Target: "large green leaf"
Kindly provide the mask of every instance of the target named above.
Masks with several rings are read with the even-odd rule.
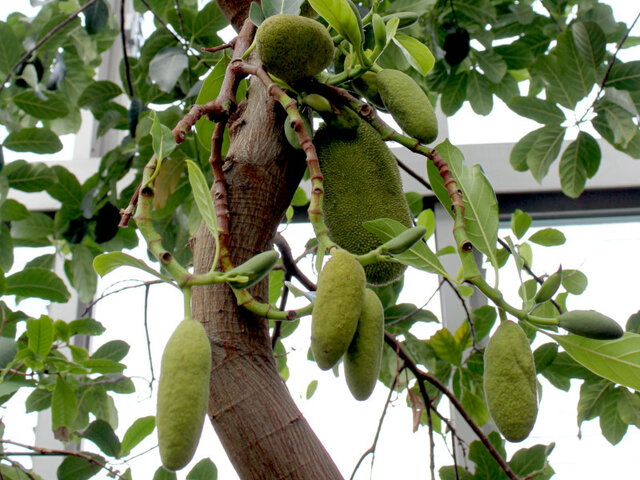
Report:
[[[535,142],[527,154],[526,161],[528,167],[535,179],[539,182],[545,177],[552,163],[556,160],[561,148],[566,129],[559,126],[547,126],[540,129]]]
[[[527,97],[519,96],[511,99],[508,103],[509,108],[519,115],[532,119],[539,123],[546,124],[560,124],[565,121],[565,116],[555,103],[548,100],[544,100],[533,97]]]
[[[2,40],[0,43],[0,74],[4,78],[18,61],[20,59],[23,49],[11,26],[4,22],[0,22],[0,37]]]
[[[217,469],[215,465],[209,458],[205,458],[198,462],[190,471],[186,476],[186,480],[217,480],[218,476],[217,473]]]
[[[81,437],[89,440],[99,447],[102,452],[111,457],[119,458],[121,447],[120,442],[118,438],[110,424],[102,419],[98,419],[90,423],[88,427],[80,434]]]
[[[93,458],[95,461],[90,461],[84,458],[73,456],[67,456],[60,465],[57,470],[57,480],[87,480],[97,474],[101,469],[100,464],[104,464],[105,460],[102,456],[93,453],[85,452],[81,452],[86,455]]]
[[[393,39],[397,46],[402,50],[411,66],[417,70],[421,75],[425,76],[433,68],[435,61],[434,57],[429,48],[417,39],[403,33],[397,32]]]
[[[93,261],[93,269],[101,276],[103,276],[115,269],[122,266],[129,266],[143,270],[171,284],[171,279],[150,267],[143,261],[122,252],[111,252],[96,256]]]
[[[574,43],[578,53],[584,61],[595,69],[599,67],[604,58],[606,50],[606,41],[605,34],[597,23],[593,22],[575,22],[571,27]]]
[[[575,335],[560,335],[548,334],[553,338],[563,347],[572,358],[599,376],[640,391],[640,335],[628,332],[620,338],[615,340],[605,341],[590,339]]]
[[[431,250],[425,242],[419,241],[410,249],[402,254],[392,255],[392,257],[404,264],[432,273],[436,273],[443,276],[448,277],[448,275],[438,258]],[[403,224],[391,219],[376,219],[378,220],[368,221],[363,223],[364,228],[378,236],[384,243],[408,229]]]
[[[584,61],[579,54],[575,45],[571,31],[567,28],[559,37],[556,49],[557,61],[557,67],[559,71],[559,75],[573,101],[569,108],[575,108],[575,103],[588,95],[592,88],[595,82],[595,70],[591,65]]]
[[[611,69],[605,85],[608,87],[614,87],[620,89],[634,91],[640,90],[640,60],[637,60],[624,63],[620,62],[615,63]]]
[[[110,81],[104,80],[93,82],[86,87],[80,95],[77,101],[79,107],[96,107],[105,104],[123,93],[121,88],[116,84]]]
[[[351,43],[354,47],[359,48],[362,41],[362,35],[360,23],[357,15],[346,0],[308,0],[315,11],[320,15],[341,35]]]
[[[214,68],[208,75],[204,81],[195,103],[201,105],[213,100],[218,96],[226,73],[226,69],[230,59],[227,55],[223,55],[220,61],[216,64]],[[208,151],[211,151],[211,142],[215,124],[205,116],[200,118],[195,124],[196,130],[196,136],[200,145]]]
[[[594,164],[596,172],[600,163],[601,155],[600,147],[595,139],[588,133],[581,131],[575,141],[569,144],[563,153],[560,160],[559,167],[559,175],[563,193],[572,198],[577,198],[583,191],[589,174],[594,170]]]
[[[155,416],[148,416],[136,419],[130,427],[126,431],[122,440],[121,449],[121,456],[124,457],[128,456],[132,449],[153,432],[155,428]]]
[[[480,52],[473,50],[473,56],[484,73],[484,75],[491,83],[498,84],[503,78],[507,71],[507,67],[506,63],[501,56],[492,51],[488,50]]]
[[[198,209],[210,232],[217,238],[218,234],[217,216],[216,211],[207,182],[200,168],[192,160],[187,160],[188,174],[194,197]]]
[[[14,273],[6,278],[6,289],[5,294],[23,297],[35,297],[40,298],[54,302],[63,303],[69,299],[70,294],[62,280],[54,273],[46,269],[40,268],[30,268]]]
[[[65,380],[62,375],[58,375],[57,377],[52,399],[52,424],[54,429],[64,426],[69,427],[73,426],[73,421],[77,413],[77,400],[73,389]]]
[[[474,70],[469,73],[466,94],[468,99],[474,112],[479,115],[488,115],[491,111],[493,107],[493,93],[489,81],[482,75]]]
[[[33,318],[27,319],[27,326],[28,346],[30,350],[41,357],[46,357],[50,351],[54,340],[54,331],[53,322],[50,317],[44,315],[37,319]]]
[[[5,139],[3,145],[10,150],[18,152],[31,152],[39,154],[47,154],[56,153],[62,149],[62,144],[56,134],[48,128],[41,128],[36,127],[32,128],[25,128],[9,134]]]
[[[91,356],[92,359],[105,359],[117,362],[121,361],[126,356],[130,349],[130,347],[128,343],[122,340],[112,340],[100,346]]]
[[[168,93],[172,91],[178,79],[182,73],[188,66],[188,58],[183,49],[179,47],[170,47],[162,50],[161,52],[154,56],[149,65],[149,78],[164,92]]]
[[[442,111],[448,116],[452,116],[460,109],[466,98],[467,91],[468,73],[462,73],[464,74],[453,75],[449,75],[444,88],[441,93],[440,104]]]
[[[61,98],[53,94],[49,93],[48,98],[43,98],[33,90],[29,89],[24,91],[13,97],[13,100],[18,107],[28,114],[41,120],[58,118],[66,116],[69,112],[68,103]]]
[[[10,187],[19,190],[27,192],[36,192],[44,190],[55,181],[54,172],[46,165],[41,162],[28,162],[24,160],[16,160],[4,166],[2,172],[8,179]]]
[[[551,101],[556,102],[566,108],[573,109],[576,103],[580,98],[576,99],[570,84],[566,83],[564,77],[560,74],[555,55],[546,55],[538,58],[533,67],[533,74],[542,79],[545,86],[546,94],[546,98]]]
[[[514,146],[511,151],[509,160],[513,169],[517,171],[528,171],[527,156],[533,147],[537,142],[542,133],[544,127],[541,128],[530,132],[520,139]]]
[[[479,165],[469,167],[464,164],[464,158],[462,152],[454,146],[447,140],[436,147],[437,152],[446,161],[457,184],[462,193],[465,210],[464,214],[465,228],[469,239],[474,246],[487,257],[494,267],[498,269],[498,261],[496,255],[496,248],[498,224],[498,206],[495,194],[490,184]]]

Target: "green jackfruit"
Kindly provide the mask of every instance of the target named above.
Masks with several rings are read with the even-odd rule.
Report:
[[[314,141],[324,179],[324,187],[325,191],[323,209],[330,238],[343,248],[357,255],[368,253],[383,243],[377,236],[369,232],[362,226],[363,222],[380,218],[391,218],[408,227],[411,227],[411,216],[402,187],[399,173],[395,158],[374,128],[361,120],[355,136],[326,125],[320,128],[314,137]],[[398,263],[390,262],[378,262],[365,267],[368,283],[372,285],[383,285],[391,283],[401,276],[406,267]]]
[[[165,348],[161,363],[161,371],[158,388],[157,412],[156,419],[160,455],[163,465],[170,470],[178,470],[187,465],[193,456],[199,441],[207,408],[209,393],[209,377],[211,369],[211,350],[207,335],[202,325],[197,320],[187,319],[181,322],[171,336]]]
[[[327,370],[333,367],[347,350],[354,336],[362,309],[365,289],[365,272],[354,256],[343,250],[335,250],[319,275],[317,293],[312,314],[312,325],[311,348],[316,362],[321,369]]]
[[[559,316],[559,327],[560,327],[570,332],[584,337],[603,340],[620,338],[624,333],[622,327],[614,320],[594,310],[575,310],[563,314]]]
[[[432,142],[436,139],[438,132],[437,120],[431,103],[424,92],[410,76],[400,71],[392,69],[385,69],[377,73],[376,80],[379,93],[386,108],[402,129],[410,136],[416,138],[421,142],[427,144]]]
[[[368,71],[353,81],[353,85],[357,92],[359,93],[367,99],[377,108],[384,109],[384,104],[380,96],[377,84],[377,74],[373,72]]]
[[[332,61],[334,50],[333,42],[326,28],[320,23],[312,19],[296,15],[280,14],[269,17],[261,24],[256,33],[256,46],[258,55],[266,70],[288,83],[316,75],[326,68]]]
[[[524,440],[529,434],[534,426],[537,415],[537,402],[536,373],[533,355],[526,335],[520,326],[510,321],[503,321],[488,343],[484,353],[484,389],[489,412],[496,426],[506,439],[512,442],[518,442]]]
[[[376,294],[371,290],[366,288],[363,305],[356,332],[344,358],[344,368],[347,385],[353,396],[358,400],[366,400],[371,394],[375,387],[380,370],[384,337],[384,310],[381,302]]]

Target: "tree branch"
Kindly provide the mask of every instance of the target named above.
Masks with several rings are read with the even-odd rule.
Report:
[[[127,52],[127,48],[125,28],[125,0],[121,0],[120,11],[120,33],[122,44],[122,48],[126,81],[130,98],[133,99],[134,95],[134,89],[131,77],[130,66],[129,58]]]

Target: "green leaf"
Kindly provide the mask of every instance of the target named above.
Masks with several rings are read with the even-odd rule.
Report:
[[[574,295],[578,295],[584,292],[586,288],[588,283],[588,279],[583,273],[578,270],[568,269],[570,270],[563,270],[562,275],[562,286],[570,293]]]
[[[84,318],[82,319],[74,320],[69,323],[69,335],[81,335],[98,336],[106,331],[105,327],[99,322],[93,319],[89,318]]]
[[[75,394],[73,390],[64,379],[62,375],[58,375],[57,377],[52,399],[52,422],[53,430],[63,426],[67,427],[71,427],[77,412],[77,402]]]
[[[400,32],[397,32],[393,39],[394,43],[401,49],[409,63],[424,77],[433,68],[435,61],[434,57],[429,48],[417,39]]]
[[[192,36],[195,42],[211,47],[222,43],[217,33],[229,24],[218,7],[217,2],[210,2],[200,10],[196,16],[193,28]]]
[[[604,58],[606,50],[606,41],[605,34],[597,23],[593,22],[574,22],[571,27],[574,42],[577,52],[584,61],[595,69],[598,69]]]
[[[526,213],[519,209],[516,209],[512,216],[511,221],[511,229],[517,239],[521,239],[528,230],[531,224],[532,220],[530,216]]]
[[[627,332],[619,339],[608,341],[593,340],[575,335],[562,336],[547,333],[553,338],[564,348],[571,357],[597,375],[636,390],[640,390],[640,335]]]
[[[640,424],[640,394],[637,392],[630,393],[627,389],[621,389],[621,394],[618,400],[618,412],[622,420],[629,425],[635,425],[637,428]]]
[[[549,445],[536,445],[532,447],[518,450],[512,457],[509,464],[515,474],[521,477],[530,476],[533,478],[542,480],[549,477],[534,475],[539,472],[543,473],[548,464],[548,457],[556,445],[552,443]]]
[[[5,222],[21,220],[27,218],[30,214],[27,208],[21,203],[15,200],[11,199],[6,199],[0,206],[0,219]]]
[[[119,458],[120,451],[121,447],[120,442],[112,427],[104,420],[99,419],[90,423],[88,427],[80,434],[81,437],[89,440],[99,447],[102,452],[111,457]]]
[[[153,122],[150,133],[152,137],[153,150],[157,159],[162,160],[171,154],[177,146],[175,139],[169,128],[160,123],[158,116],[154,113],[153,118]]]
[[[204,175],[198,166],[192,160],[186,160],[189,178],[194,198],[199,211],[209,230],[216,239],[218,236],[217,215],[210,191]]]
[[[18,152],[31,152],[39,154],[49,154],[56,153],[62,149],[62,144],[56,134],[48,128],[35,128],[24,128],[16,132],[10,133],[5,139],[3,145],[10,150]]]
[[[121,373],[126,367],[126,365],[111,360],[105,359],[90,359],[78,362],[83,366],[91,370],[92,373],[110,374],[111,373]]]
[[[557,229],[551,228],[545,228],[536,232],[529,237],[528,241],[544,246],[556,246],[561,245],[565,243],[566,239],[563,233]]]
[[[461,403],[464,408],[471,416],[471,417],[478,426],[483,426],[488,420],[488,411],[484,399],[475,393],[467,389],[464,389],[462,394]]]
[[[474,327],[476,337],[475,338],[476,342],[478,342],[487,336],[490,332],[497,318],[497,313],[495,308],[489,305],[485,305],[474,310],[471,314],[471,316]]]
[[[315,392],[317,388],[318,384],[318,380],[312,380],[308,385],[306,392],[306,398],[307,400],[311,398]]]
[[[161,466],[155,472],[152,480],[176,480],[177,478],[176,473],[168,470]]]
[[[17,343],[13,339],[5,337],[0,337],[0,369],[4,369],[14,358],[18,350]]]
[[[573,101],[569,108],[573,109],[578,101],[587,96],[590,92],[595,82],[595,69],[581,58],[575,46],[571,29],[567,29],[559,36],[556,49],[557,61],[557,67],[559,71],[559,75]]]
[[[195,103],[201,105],[215,99],[219,93],[226,73],[226,69],[230,59],[227,55],[223,55],[219,62],[215,66],[204,81]],[[210,152],[211,148],[211,142],[215,124],[204,116],[195,123],[196,131],[196,136],[201,146],[205,149]]]
[[[110,81],[102,80],[90,83],[83,91],[80,95],[77,101],[79,107],[92,108],[107,104],[111,100],[117,97],[123,93],[121,88],[116,84]]]
[[[175,86],[178,79],[182,73],[188,66],[189,59],[181,47],[170,47],[162,50],[157,54],[153,58],[149,64],[149,78],[164,92],[168,93],[172,91]]]
[[[5,295],[16,295],[22,297],[35,297],[59,303],[64,303],[70,298],[70,294],[62,280],[54,273],[48,270],[40,268],[30,268],[15,273],[6,278],[7,285]]]
[[[631,142],[638,133],[638,127],[633,120],[634,115],[618,105],[604,99],[596,103],[595,110],[599,117],[604,114],[607,123],[610,128],[613,135],[612,143],[624,149],[628,148]],[[604,137],[611,142],[611,138]]]
[[[605,83],[605,86],[612,87],[623,90],[635,91],[640,90],[640,60],[623,63],[621,62],[616,62],[613,66]]]
[[[206,458],[199,461],[190,471],[186,476],[186,480],[217,480],[218,476],[217,468],[213,462],[208,458]]]
[[[14,103],[21,109],[28,114],[34,117],[42,120],[59,118],[68,115],[69,111],[68,104],[58,96],[49,93],[46,99],[41,98],[34,90],[26,90],[13,97]]]
[[[110,13],[108,5],[105,2],[105,0],[100,0],[89,7],[84,11],[85,19],[85,28],[90,35],[96,34],[103,30],[108,24]]]
[[[527,157],[529,153],[536,144],[544,129],[544,127],[528,133],[515,144],[511,151],[509,160],[512,167],[517,171],[523,172],[528,170]]]
[[[535,58],[529,46],[522,43],[517,43],[515,42],[507,45],[501,45],[494,47],[494,52],[503,58],[509,70],[516,70],[525,69],[531,66]]]
[[[102,277],[117,268],[123,266],[128,266],[140,269],[166,282],[171,283],[171,279],[150,267],[143,261],[122,252],[111,252],[96,256],[93,261],[93,269]]]
[[[54,338],[54,329],[52,319],[47,316],[43,315],[37,319],[31,318],[27,320],[27,326],[28,346],[30,350],[40,357],[45,357],[49,354]]]
[[[487,115],[491,112],[493,105],[493,93],[489,81],[483,76],[473,69],[468,76],[467,89],[466,94],[469,101],[474,112],[479,115]]]
[[[464,215],[466,230],[469,239],[478,250],[485,254],[494,267],[498,269],[498,263],[496,255],[496,248],[498,224],[498,206],[495,194],[490,184],[479,165],[469,167],[464,164],[464,159],[461,151],[451,144],[449,140],[445,141],[436,147],[437,152],[446,161],[457,184],[462,193],[465,208]]]
[[[429,340],[430,344],[439,358],[453,365],[460,366],[462,358],[462,351],[451,333],[446,328],[442,328],[435,333]]]
[[[57,480],[87,480],[97,474],[101,469],[100,464],[105,464],[105,459],[101,456],[93,453],[85,452],[80,452],[92,458],[96,461],[89,461],[84,458],[73,456],[67,456],[60,465],[57,470]]]
[[[446,83],[441,93],[440,104],[442,110],[445,115],[450,116],[454,115],[459,110],[466,99],[468,74],[464,73],[465,74],[452,75],[448,76]]]
[[[117,362],[121,361],[128,353],[130,348],[129,344],[121,340],[112,340],[100,346],[90,357],[94,359],[105,359]]]
[[[540,129],[535,142],[527,154],[526,163],[535,179],[539,182],[545,177],[551,165],[557,157],[561,148],[566,129],[558,126],[547,126]]]
[[[410,249],[404,253],[391,256],[402,263],[431,273],[436,273],[444,276],[448,276],[446,271],[435,254],[431,250],[424,241],[419,241]],[[376,219],[378,220],[368,221],[363,223],[364,228],[377,236],[384,242],[396,237],[408,228],[393,219]]]
[[[576,198],[580,196],[584,189],[586,183],[587,177],[593,176],[593,172],[598,170],[601,158],[601,153],[600,148],[597,142],[590,134],[581,131],[575,141],[569,144],[563,153],[560,160],[559,167],[559,173],[563,193],[572,198]]]
[[[601,378],[594,380],[588,380],[583,383],[580,389],[580,396],[577,409],[578,413],[577,419],[579,427],[585,421],[593,419],[599,416],[602,411],[604,400],[613,389],[614,385],[609,381]]]
[[[295,192],[291,201],[291,205],[296,207],[300,207],[305,206],[308,202],[308,200],[305,191],[300,187],[298,187]]]
[[[72,247],[72,251],[73,255],[69,264],[69,269],[71,273],[71,278],[73,286],[77,290],[80,300],[86,303],[90,303],[95,294],[97,286],[97,278],[96,273],[92,267],[94,258],[94,253],[85,245],[81,244]]]
[[[2,38],[2,42],[0,42],[0,73],[4,79],[10,71],[20,58],[23,51],[21,44],[14,32],[12,26],[4,22],[0,22],[0,38]]]
[[[135,420],[125,433],[121,445],[121,457],[127,457],[133,448],[134,448],[154,431],[155,427],[155,416],[147,416],[145,417],[141,417]]]
[[[622,440],[628,429],[628,424],[624,422],[619,413],[618,406],[624,390],[620,388],[615,388],[610,391],[609,395],[606,396],[600,416],[600,427],[603,435],[612,445],[616,445]]]
[[[9,163],[3,168],[2,172],[7,178],[9,182],[9,187],[26,192],[38,192],[46,189],[50,184],[54,182],[54,173],[48,166],[41,162],[28,162],[24,160],[16,160]]]
[[[361,48],[362,38],[361,26],[357,15],[346,0],[308,0],[315,11],[325,19],[337,32],[351,43],[356,48]]]
[[[571,87],[570,82],[566,82],[564,77],[560,73],[555,55],[546,55],[538,58],[534,65],[532,73],[542,79],[545,86],[546,94],[546,98],[551,101],[558,103],[566,108],[573,109],[578,100],[583,96],[577,95]]]
[[[558,354],[558,344],[551,342],[550,343],[546,343],[537,348],[534,352],[534,358],[536,370],[537,373],[541,373],[554,361]]]
[[[473,56],[482,70],[486,78],[492,83],[497,84],[503,79],[507,71],[507,67],[506,63],[501,56],[492,51],[488,50],[480,52],[473,50]]]
[[[509,108],[519,115],[532,119],[539,123],[554,125],[558,125],[565,121],[565,116],[555,103],[548,100],[544,100],[533,97],[521,97],[513,97],[508,103]]]
[[[479,441],[473,441],[469,448],[469,459],[475,463],[475,479],[507,480],[507,476],[484,445]],[[491,443],[502,457],[505,458],[506,454],[504,447],[504,442],[498,433],[494,431],[489,434],[489,439]]]
[[[25,404],[27,414],[28,413],[36,411],[40,411],[46,409],[50,407],[52,402],[52,392],[48,390],[40,388],[36,388],[27,398]]]

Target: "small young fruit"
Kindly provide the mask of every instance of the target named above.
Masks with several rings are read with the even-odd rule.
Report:
[[[375,387],[380,370],[384,337],[384,309],[377,295],[371,290],[366,288],[363,305],[356,332],[344,358],[344,368],[347,385],[356,400],[366,400],[371,394]]]
[[[622,327],[612,319],[594,310],[575,310],[563,314],[558,317],[559,322],[558,326],[574,334],[589,338],[604,340],[620,338],[624,333]]]
[[[312,325],[311,348],[316,362],[322,370],[327,370],[333,367],[347,350],[354,336],[362,309],[365,289],[365,274],[362,267],[353,255],[344,250],[335,250],[319,275],[317,293],[312,315]]]
[[[242,264],[227,272],[229,274],[243,275],[248,277],[248,280],[244,282],[227,282],[233,289],[244,289],[250,287],[264,278],[276,264],[279,258],[278,254],[274,249],[259,253]]]
[[[503,321],[495,333],[491,338],[484,352],[484,385],[485,395],[489,412],[496,426],[506,439],[512,442],[520,442],[528,436],[534,426],[537,415],[537,402],[536,373],[533,355],[526,335],[520,326],[510,321]]]
[[[540,287],[534,298],[535,303],[538,304],[543,303],[549,300],[554,296],[561,284],[562,276],[562,270],[560,269],[548,277],[543,283]]]
[[[381,245],[383,252],[387,252],[391,254],[400,254],[408,250],[426,235],[427,229],[422,226],[417,226],[406,230],[397,236]]]
[[[315,20],[297,15],[279,14],[267,18],[260,26],[256,33],[256,46],[258,55],[266,70],[288,83],[316,75],[328,66],[332,61],[334,50],[333,42],[326,28],[320,23]]]
[[[288,142],[294,149],[298,150],[302,150],[297,132],[295,130],[289,117],[286,117],[284,125],[284,130],[285,136]],[[306,115],[302,113],[302,119],[306,133],[311,137],[313,133],[308,119]]]
[[[371,71],[368,71],[353,81],[353,86],[355,90],[372,103],[376,107],[380,109],[384,109],[384,104],[380,96],[377,84],[377,74]]]
[[[211,367],[211,351],[209,341],[203,327],[197,320],[185,319],[179,324],[166,345],[161,362],[161,371],[158,388],[157,412],[156,419],[160,455],[163,464],[168,470],[177,471],[187,465],[193,456],[199,441],[207,408],[209,393],[209,378]]]
[[[436,138],[438,133],[437,121],[431,103],[424,92],[410,76],[400,71],[392,69],[384,69],[378,73],[376,78],[378,90],[386,108],[404,131],[411,136],[426,144],[433,142]]]

